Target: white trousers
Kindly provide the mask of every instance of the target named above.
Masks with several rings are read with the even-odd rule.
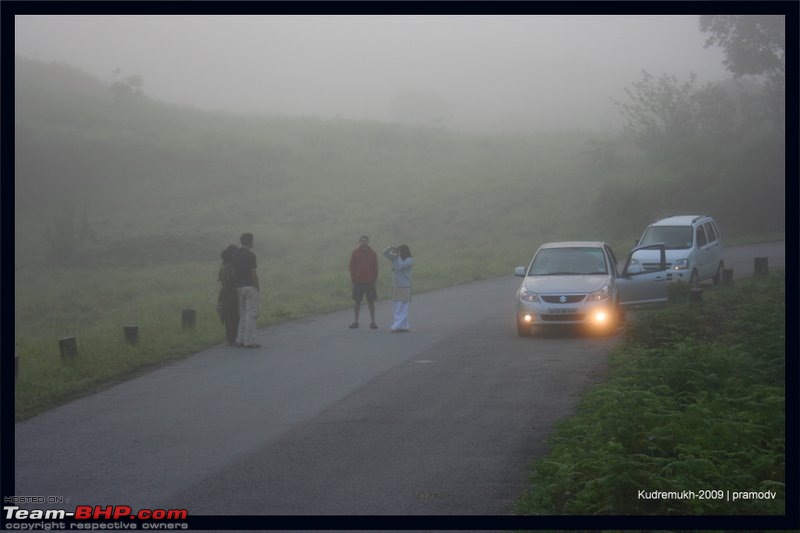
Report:
[[[395,301],[393,302],[394,318],[394,322],[390,329],[397,330],[409,330],[410,328],[408,319],[409,311],[409,302]]]
[[[260,310],[260,295],[258,290],[252,286],[238,288],[239,304],[239,324],[238,329],[237,342],[242,344],[249,345],[255,344],[255,339],[256,325]]]

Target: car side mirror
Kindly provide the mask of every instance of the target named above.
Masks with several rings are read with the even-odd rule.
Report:
[[[627,274],[640,274],[643,270],[640,264],[632,264],[628,266],[627,270]]]
[[[522,266],[518,266],[520,267],[516,267],[514,272],[515,276],[521,277],[525,277],[526,273],[526,268]]]

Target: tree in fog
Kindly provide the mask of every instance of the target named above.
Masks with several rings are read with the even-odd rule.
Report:
[[[700,29],[711,34],[706,42],[706,46],[719,45],[724,49],[725,57],[724,63],[727,69],[737,77],[748,75],[764,75],[770,78],[785,78],[785,22],[783,16],[772,15],[768,16],[732,15],[702,15],[700,19]]]
[[[785,119],[785,48],[783,17],[755,17],[703,16],[700,29],[710,33],[706,46],[718,44],[725,49],[724,64],[733,78],[700,85],[693,73],[686,82],[669,73],[656,77],[643,70],[641,79],[624,89],[627,99],[615,103],[624,120],[626,136],[641,149],[648,165],[659,173],[658,179],[638,190],[631,190],[628,183],[622,182],[606,190],[610,202],[617,197],[628,198],[625,204],[659,206],[663,211],[694,210],[716,213],[727,227],[741,230],[755,228],[781,229],[784,223],[785,137],[782,127]],[[731,206],[748,206],[744,211]]]
[[[706,42],[706,47],[717,45],[723,48],[725,56],[724,64],[736,79],[745,76],[760,76],[765,79],[763,108],[765,115],[782,128],[785,111],[785,18],[781,15],[702,15],[700,19],[700,29],[710,34]]]
[[[668,155],[685,149],[697,142],[698,138],[713,135],[728,137],[734,129],[735,106],[724,90],[712,83],[698,88],[695,74],[691,73],[688,81],[680,81],[675,75],[663,74],[658,78],[643,70],[642,78],[624,89],[629,101],[623,102],[614,101],[625,120],[625,130],[632,135],[643,149]]]
[[[131,96],[143,96],[143,91],[144,81],[142,76],[138,74],[133,74],[126,77],[121,81],[115,81],[111,86],[112,92],[119,98],[123,98]],[[114,72],[115,79],[120,74],[120,70],[117,68]]]

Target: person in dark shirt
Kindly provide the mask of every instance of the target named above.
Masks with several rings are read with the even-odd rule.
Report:
[[[349,327],[353,329],[359,328],[359,319],[361,303],[365,295],[370,313],[370,329],[378,329],[375,320],[375,301],[378,297],[375,285],[378,278],[378,265],[377,254],[369,245],[369,238],[364,235],[359,238],[359,246],[352,251],[349,266],[352,284],[352,297],[354,301],[354,321]]]
[[[236,345],[245,348],[258,348],[261,346],[255,342],[256,325],[260,310],[260,304],[259,281],[257,273],[257,259],[255,254],[252,250],[254,238],[252,233],[243,233],[240,238],[241,246],[234,255],[234,266],[236,278],[236,283],[239,299],[239,324]]]

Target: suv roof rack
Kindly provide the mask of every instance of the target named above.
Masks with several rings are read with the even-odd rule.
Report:
[[[690,215],[671,214],[660,216],[650,222],[650,226],[655,223],[664,219],[682,216],[688,216]],[[692,220],[692,225],[701,219],[706,218],[710,218],[710,216],[706,214],[702,214],[700,215],[696,215]]]
[[[666,218],[669,218],[676,215],[666,215],[660,216],[655,219],[654,218],[650,224],[654,224],[654,223]]]

